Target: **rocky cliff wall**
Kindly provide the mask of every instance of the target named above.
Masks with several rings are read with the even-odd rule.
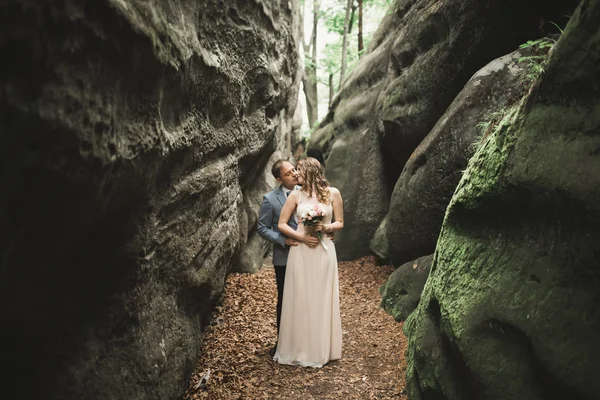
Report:
[[[271,183],[265,171],[269,159],[287,144],[298,91],[297,13],[294,2],[282,1],[185,0],[9,1],[0,4],[0,51],[3,55],[0,65],[0,257],[2,269],[0,284],[1,339],[4,344],[3,360],[11,371],[3,376],[3,392],[11,398],[144,399],[174,398],[183,392],[199,351],[202,321],[221,292],[226,274],[245,256],[243,249],[251,234],[261,196]]]

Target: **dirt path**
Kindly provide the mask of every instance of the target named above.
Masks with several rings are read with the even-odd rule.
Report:
[[[402,332],[402,324],[397,323],[379,307],[380,297],[378,290],[394,268],[377,266],[374,258],[368,257],[352,262],[344,262],[339,265],[341,311],[343,331],[343,352],[341,360],[329,363],[321,369],[303,368],[276,364],[267,353],[276,341],[275,313],[276,293],[274,270],[268,265],[257,274],[233,274],[229,276],[221,305],[214,314],[212,323],[204,335],[203,352],[185,399],[405,399],[404,383],[406,340]],[[199,385],[199,381],[210,368],[210,376],[206,385]]]

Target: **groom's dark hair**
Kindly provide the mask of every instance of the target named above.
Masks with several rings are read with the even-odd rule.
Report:
[[[280,170],[283,163],[284,162],[289,162],[286,160],[280,159],[273,164],[271,171],[273,176],[277,179],[281,178],[281,172]]]

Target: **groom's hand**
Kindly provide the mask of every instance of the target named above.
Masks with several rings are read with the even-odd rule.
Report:
[[[286,237],[285,243],[286,245],[291,246],[298,246],[299,242],[293,239],[287,238]]]
[[[316,247],[319,243],[320,242],[318,238],[309,234],[305,234],[303,240],[304,243],[308,246],[312,248]]]

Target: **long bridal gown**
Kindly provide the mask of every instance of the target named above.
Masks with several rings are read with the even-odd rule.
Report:
[[[339,305],[339,291],[337,258],[334,243],[324,235],[323,242],[327,249],[321,243],[313,249],[302,243],[292,247],[289,252],[285,280],[279,336],[274,360],[282,364],[316,367],[321,367],[331,360],[341,359],[342,343],[342,332]],[[297,231],[301,233],[305,231],[300,216],[307,208],[312,208],[317,202],[316,197],[310,198],[300,190],[299,203],[295,211],[299,222]],[[324,223],[331,223],[332,215],[332,206],[319,203],[325,212]]]

